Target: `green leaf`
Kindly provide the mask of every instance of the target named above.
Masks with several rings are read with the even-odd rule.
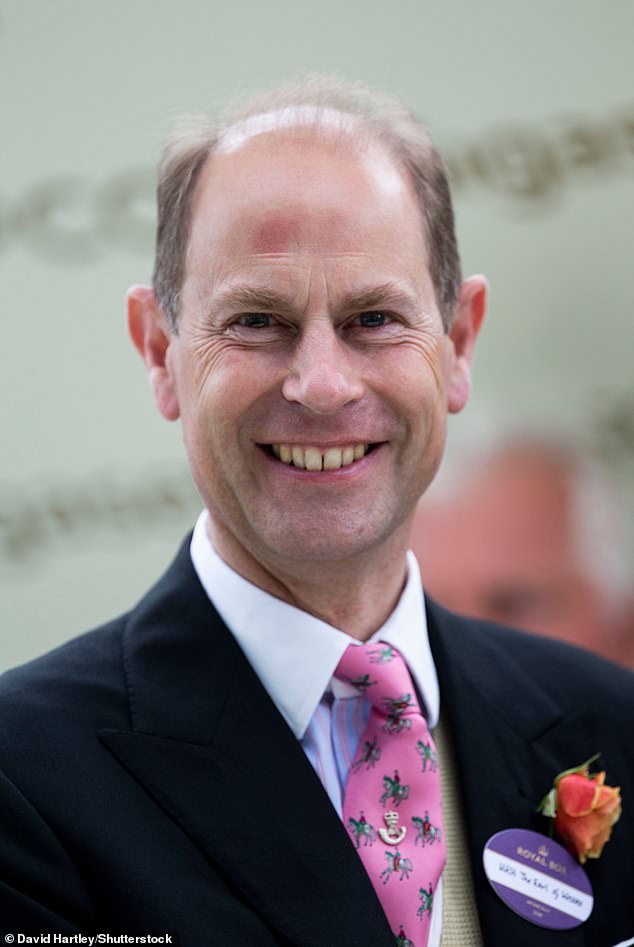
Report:
[[[557,786],[561,779],[569,775],[578,774],[587,774],[590,766],[594,762],[601,756],[601,752],[595,754],[586,761],[578,766],[571,768],[560,773],[555,777],[554,784],[555,788]]]
[[[542,813],[543,815],[552,819],[556,816],[556,808],[557,796],[556,789],[552,788],[542,801],[538,807],[538,811]]]

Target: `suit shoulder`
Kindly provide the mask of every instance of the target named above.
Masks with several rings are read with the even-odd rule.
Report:
[[[124,682],[121,652],[121,642],[128,618],[126,614],[92,631],[87,632],[24,664],[5,672],[0,677],[0,731],[6,740],[8,734],[19,733],[22,737],[53,730],[55,726],[72,720],[90,722],[94,708],[115,703],[122,709]]]
[[[93,703],[96,691],[112,686],[121,687],[125,676],[123,651],[125,634],[134,626],[152,625],[164,612],[177,611],[184,606],[181,598],[173,605],[176,590],[182,585],[183,576],[193,572],[189,558],[187,536],[173,562],[167,571],[131,610],[96,628],[72,639],[39,657],[0,675],[0,715],[10,707],[27,706],[33,703],[71,705],[75,710],[82,700]]]

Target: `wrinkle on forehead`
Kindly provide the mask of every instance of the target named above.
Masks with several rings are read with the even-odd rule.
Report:
[[[221,136],[216,150],[221,153],[229,154],[235,151],[253,137],[276,131],[287,131],[294,128],[323,128],[336,133],[350,133],[359,127],[359,120],[356,116],[333,109],[308,105],[287,107],[250,116],[229,127]]]

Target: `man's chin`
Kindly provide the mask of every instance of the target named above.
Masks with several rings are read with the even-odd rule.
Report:
[[[398,544],[394,527],[382,522],[370,522],[367,513],[363,512],[355,516],[323,513],[317,522],[294,524],[290,515],[282,519],[283,529],[268,529],[262,528],[257,535],[257,558],[264,564],[267,557],[279,563],[285,562],[292,571],[301,570],[303,562],[309,566],[327,566],[330,562],[334,567],[345,561],[352,563],[357,558],[361,563],[368,557],[378,557],[384,549],[386,555],[391,554]],[[406,548],[405,530],[402,545]]]

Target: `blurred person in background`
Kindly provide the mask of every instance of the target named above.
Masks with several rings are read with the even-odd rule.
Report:
[[[553,437],[518,434],[504,437],[449,479],[448,487],[426,495],[419,504],[412,537],[413,548],[419,560],[426,588],[443,604],[460,613],[522,628],[576,644],[623,664],[634,666],[634,633],[628,589],[626,559],[622,539],[618,497],[606,471],[582,449]]]

